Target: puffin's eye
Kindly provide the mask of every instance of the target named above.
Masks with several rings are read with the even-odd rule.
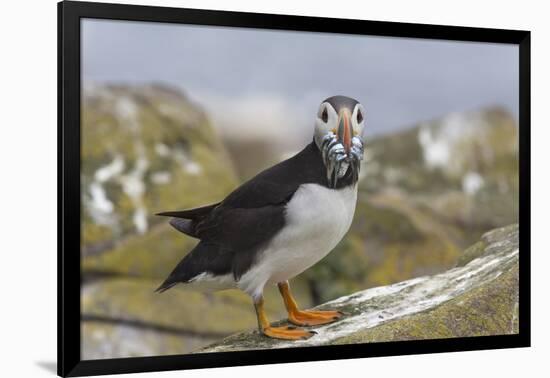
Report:
[[[359,109],[357,112],[357,117],[356,115],[357,121],[357,123],[360,124],[363,120],[363,116],[361,111]]]
[[[325,107],[321,115],[321,119],[326,123],[328,120],[328,113],[326,107]]]

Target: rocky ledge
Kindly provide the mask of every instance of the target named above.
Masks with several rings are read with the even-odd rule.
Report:
[[[464,251],[456,267],[437,275],[420,277],[387,286],[377,287],[336,299],[317,307],[319,309],[336,309],[348,314],[340,322],[314,328],[317,334],[308,340],[291,342],[270,339],[261,335],[256,331],[250,331],[230,336],[199,351],[198,353],[242,350],[357,343],[475,336],[518,333],[518,243],[519,233],[517,225],[511,225],[485,233],[479,242]]]

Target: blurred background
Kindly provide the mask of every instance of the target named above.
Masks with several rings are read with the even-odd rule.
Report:
[[[518,221],[518,47],[504,44],[473,43],[245,29],[86,19],[82,21],[82,154],[81,177],[82,199],[82,359],[189,353],[234,332],[257,327],[251,300],[245,294],[235,291],[205,294],[178,287],[160,295],[152,292],[197,241],[174,230],[155,212],[193,207],[219,201],[234,188],[263,169],[294,154],[311,141],[314,118],[320,101],[338,93],[358,99],[366,108],[366,157],[362,167],[355,221],[346,237],[327,258],[291,282],[298,300],[304,308],[356,291],[453,268],[458,254],[487,230]],[[271,321],[287,315],[277,292],[272,287],[265,295]]]

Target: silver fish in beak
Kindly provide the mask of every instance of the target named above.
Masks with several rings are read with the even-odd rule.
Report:
[[[363,158],[363,141],[357,136],[353,136],[351,124],[351,113],[346,107],[339,112],[338,127],[335,133],[331,131],[323,138],[321,149],[323,160],[327,169],[327,178],[330,186],[336,188],[339,179],[343,178],[347,174],[351,174],[355,180],[357,180],[360,168],[360,162]]]

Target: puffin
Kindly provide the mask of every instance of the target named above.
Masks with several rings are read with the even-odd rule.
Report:
[[[358,178],[363,153],[364,108],[356,99],[339,95],[325,99],[320,105],[315,119],[313,141],[295,155],[261,172],[237,188],[220,202],[191,209],[158,213],[172,218],[169,222],[176,230],[199,240],[198,244],[182,259],[155,292],[163,292],[179,284],[206,290],[240,289],[251,297],[255,309],[259,332],[268,337],[287,340],[299,340],[311,338],[316,332],[304,328],[338,321],[344,314],[338,311],[301,310],[291,294],[289,281],[324,258],[342,239],[351,225],[356,206]],[[267,285],[277,285],[288,314],[289,326],[272,326],[267,317],[264,308],[263,290]]]

